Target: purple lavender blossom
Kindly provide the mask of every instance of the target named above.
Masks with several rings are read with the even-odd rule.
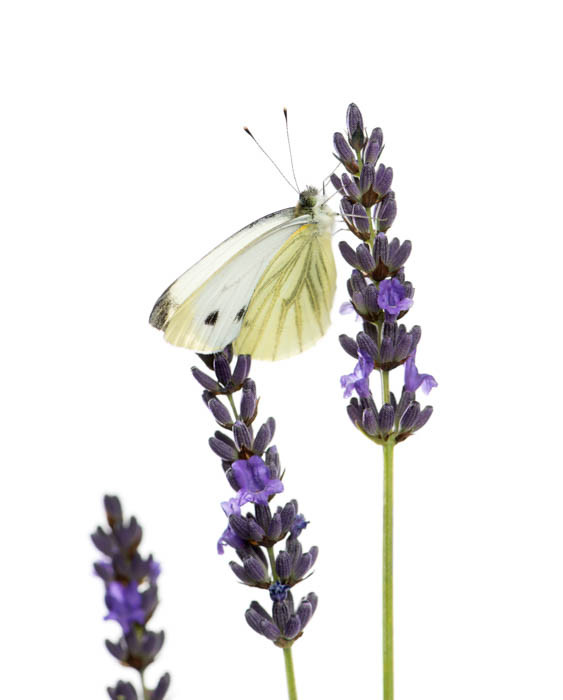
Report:
[[[267,504],[270,496],[283,491],[283,483],[278,479],[272,479],[268,467],[259,456],[254,455],[247,460],[238,460],[233,463],[232,470],[236,480],[240,488],[240,505],[250,502],[265,505]]]
[[[133,624],[143,625],[145,622],[145,612],[142,606],[142,600],[141,595],[138,590],[138,584],[134,581],[127,584],[115,581],[113,581],[107,584],[105,600],[109,613],[103,618],[106,620],[115,620],[120,624],[125,634],[129,632]]]
[[[387,313],[391,317],[397,317],[401,311],[406,311],[413,305],[413,300],[407,296],[405,288],[400,281],[395,278],[381,280],[379,287],[377,300],[379,307]]]
[[[146,624],[153,614],[158,604],[157,580],[162,569],[151,555],[145,559],[137,552],[142,539],[142,529],[133,516],[128,522],[124,521],[120,500],[114,496],[104,496],[104,503],[109,530],[98,527],[91,537],[94,544],[104,555],[105,559],[95,562],[94,571],[105,584],[105,601],[108,611],[104,619],[119,622],[123,633],[117,643],[106,639],[106,648],[121,664],[135,669],[141,673],[142,697],[154,700],[163,700],[170,683],[170,674],[164,674],[152,692],[145,687],[142,673],[154,661],[164,642],[164,632],[155,633],[146,628]],[[112,700],[137,700],[137,692],[132,684],[119,681],[115,687],[106,689]]]
[[[415,392],[418,388],[422,388],[423,393],[429,394],[432,389],[439,385],[433,376],[429,374],[423,374],[419,373],[415,363],[415,357],[416,353],[414,353],[408,357],[405,363],[405,370],[404,383],[406,391]]]
[[[342,388],[344,388],[344,397],[349,398],[355,390],[361,398],[366,398],[370,395],[369,380],[369,376],[373,370],[374,366],[373,361],[369,356],[359,351],[359,361],[351,374],[342,376],[340,380]]]

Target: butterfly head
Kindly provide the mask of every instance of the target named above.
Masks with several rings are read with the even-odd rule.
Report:
[[[312,216],[321,212],[328,213],[330,210],[325,205],[325,198],[321,196],[317,188],[310,186],[300,193],[298,203],[295,212],[295,216],[309,214]]]

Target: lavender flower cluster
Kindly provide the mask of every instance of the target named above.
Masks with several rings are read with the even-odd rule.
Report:
[[[421,327],[416,325],[409,330],[399,321],[407,314],[413,303],[414,287],[405,277],[404,266],[411,252],[411,242],[388,237],[388,231],[395,220],[397,209],[395,194],[392,189],[393,169],[378,163],[383,149],[383,134],[380,128],[374,129],[369,136],[363,125],[362,113],[354,103],[347,110],[347,139],[341,132],[334,135],[335,155],[347,171],[341,176],[331,175],[332,184],[341,195],[340,212],[348,228],[361,241],[355,249],[343,240],[339,245],[342,256],[353,269],[347,284],[350,300],[341,311],[354,311],[363,323],[363,328],[354,338],[344,335],[339,336],[343,349],[358,361],[353,372],[340,378],[345,398],[351,398],[347,410],[354,425],[376,443],[383,444],[388,441],[401,442],[425,425],[433,410],[431,406],[421,408],[415,393],[420,387],[426,394],[438,384],[431,375],[419,373],[415,363],[416,352],[421,336]],[[370,390],[369,377],[374,368],[383,374],[404,365],[404,385],[399,399],[384,387],[382,404],[378,407]]]
[[[160,566],[151,555],[145,559],[139,554],[138,549],[142,539],[142,530],[134,516],[125,523],[120,500],[115,496],[105,495],[104,503],[109,530],[98,527],[91,537],[95,546],[105,557],[94,564],[95,572],[105,583],[105,601],[108,611],[104,619],[114,620],[120,624],[123,634],[116,643],[106,640],[106,646],[110,653],[124,665],[140,671],[143,687],[143,700],[163,700],[170,684],[170,676],[167,672],[160,679],[154,690],[150,691],[145,688],[143,676],[145,669],[154,661],[164,642],[164,632],[154,632],[147,629],[146,625],[154,613],[158,603],[157,579],[161,571]],[[119,681],[115,687],[107,689],[111,700],[137,700],[137,693],[132,683]]]
[[[305,553],[299,538],[308,523],[299,511],[297,501],[292,500],[274,510],[269,505],[271,499],[283,490],[281,466],[277,448],[271,444],[275,430],[275,420],[269,417],[255,433],[253,424],[257,416],[258,400],[255,383],[249,376],[251,361],[250,355],[239,355],[232,369],[233,347],[229,346],[219,353],[199,356],[215,376],[211,376],[196,367],[192,368],[193,375],[203,388],[203,400],[222,430],[216,431],[209,441],[210,448],[221,460],[225,476],[236,495],[221,504],[229,523],[218,541],[218,550],[221,555],[226,545],[234,548],[239,560],[229,562],[232,571],[244,585],[269,590],[273,612],[269,613],[254,600],[246,612],[246,619],[251,628],[282,648],[290,647],[302,634],[317,606],[317,595],[311,592],[295,607],[291,589],[306,577],[317,559],[318,547],[312,547]],[[251,503],[254,511],[243,514],[242,508]],[[283,547],[276,555],[274,548],[282,543]],[[234,395],[239,392],[241,401],[235,401]],[[225,397],[229,405],[225,404],[220,397]]]

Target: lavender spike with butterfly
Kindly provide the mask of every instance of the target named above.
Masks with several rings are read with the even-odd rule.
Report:
[[[362,323],[362,330],[353,338],[346,335],[339,336],[343,349],[357,361],[354,370],[340,378],[345,398],[349,398],[347,412],[354,426],[365,436],[383,449],[384,483],[383,528],[383,674],[384,700],[392,700],[394,691],[393,660],[393,467],[394,447],[422,428],[432,415],[432,406],[421,407],[416,397],[417,389],[427,393],[438,384],[433,376],[419,372],[414,361],[421,334],[420,326],[416,325],[409,329],[400,321],[413,305],[414,287],[405,277],[404,266],[411,252],[411,242],[387,237],[397,213],[395,194],[392,188],[393,169],[378,163],[383,147],[383,134],[380,128],[374,129],[369,136],[364,126],[361,112],[355,104],[350,104],[347,113],[347,137],[340,132],[334,133],[334,146],[337,158],[347,171],[341,176],[331,175],[332,184],[341,195],[340,210],[347,227],[361,242],[354,248],[344,241],[339,245],[342,256],[353,269],[347,283],[350,300],[342,308],[355,312]],[[404,372],[399,398],[391,391],[390,372],[402,367]],[[380,398],[376,400],[370,386],[370,378],[375,370],[380,375]]]

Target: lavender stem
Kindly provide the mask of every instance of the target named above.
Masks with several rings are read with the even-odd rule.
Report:
[[[283,649],[287,681],[288,689],[288,696],[289,700],[298,700],[295,678],[292,655],[292,651],[291,647],[287,647]]]
[[[394,444],[390,440],[383,447],[384,469],[384,495],[383,518],[383,672],[384,700],[393,700],[394,692],[393,634],[393,458]]]

